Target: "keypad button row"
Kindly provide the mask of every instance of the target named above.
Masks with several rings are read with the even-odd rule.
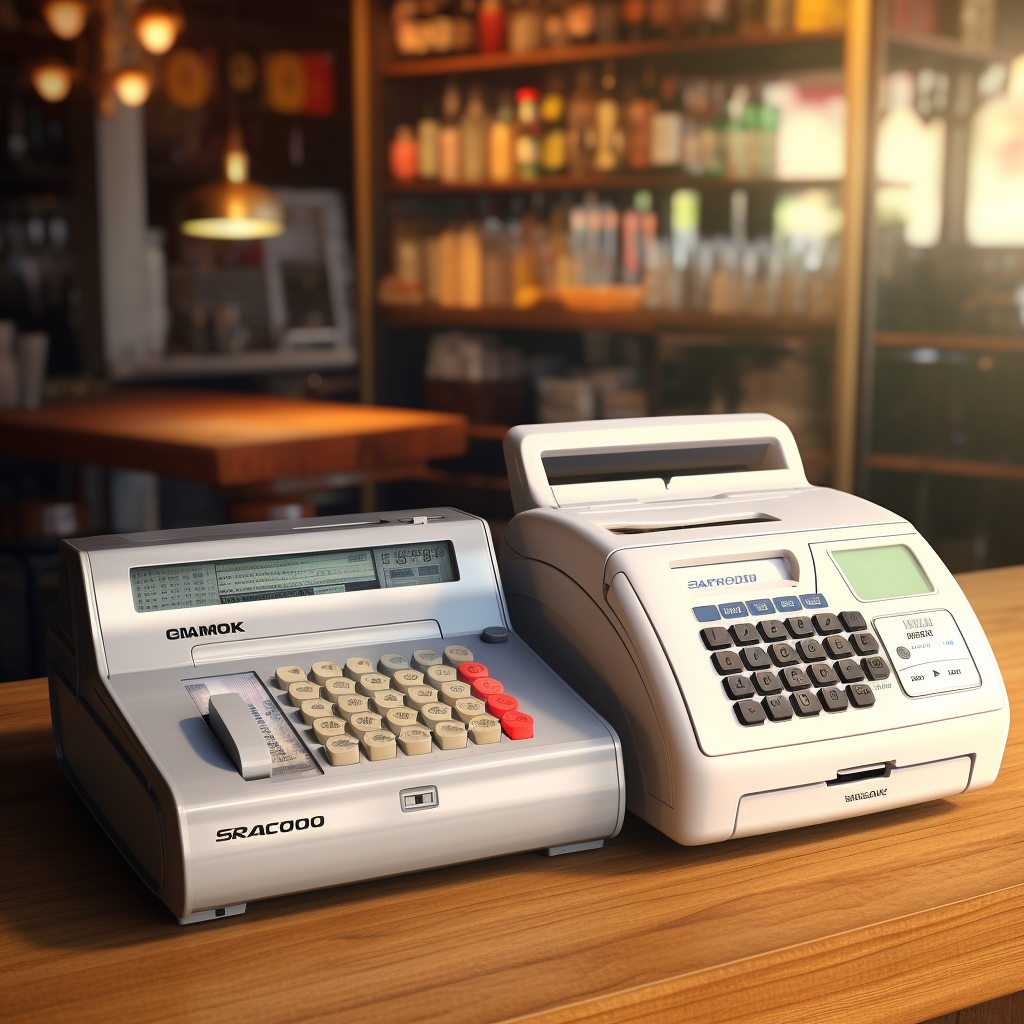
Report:
[[[721,619],[734,619],[743,618],[748,615],[755,616],[771,615],[775,613],[785,613],[827,608],[828,603],[822,594],[806,594],[804,595],[789,595],[772,599],[752,599],[745,602],[736,601],[715,605],[696,606],[692,610],[695,617],[700,622],[717,621]],[[850,630],[864,627],[850,626]]]
[[[738,699],[752,695],[755,690],[762,695],[777,693],[784,689],[795,691],[817,687],[857,683],[865,680],[874,681],[886,678],[889,673],[889,667],[882,658],[862,659],[860,664],[852,660],[836,661],[832,666],[818,663],[804,668],[793,666],[786,667],[777,672],[765,671],[755,671],[749,677],[738,674],[728,674],[722,682],[731,699]]]
[[[849,639],[836,636],[843,628],[835,615],[827,613],[810,617],[804,616],[790,617],[783,621],[772,619],[760,621],[756,623],[746,622],[735,623],[728,628],[717,626],[701,628],[700,634],[706,649],[713,650],[793,639],[795,640],[813,638],[816,633],[830,639],[840,647],[844,645],[858,645],[858,653],[865,654],[878,653],[877,641],[871,634],[851,631]]]
[[[845,711],[850,707],[863,708],[873,706],[874,694],[870,687],[864,684],[853,684],[845,687],[827,687],[816,692],[806,691],[766,696],[760,701],[749,699],[738,700],[734,705],[735,714],[741,724],[749,726],[762,724],[766,719],[775,722],[789,721],[794,716],[804,718],[816,716],[822,712],[835,713]]]

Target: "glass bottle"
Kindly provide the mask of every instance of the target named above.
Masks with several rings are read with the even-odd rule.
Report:
[[[730,30],[732,23],[732,0],[702,0],[702,13],[704,30],[714,34],[726,33]]]
[[[458,84],[453,80],[446,84],[442,97],[442,126],[440,132],[440,144],[439,177],[442,182],[456,183],[462,180],[462,150],[459,117],[461,106],[461,97]]]
[[[515,139],[515,116],[511,93],[506,90],[500,94],[495,118],[491,122],[489,130],[488,153],[488,164],[490,180],[497,182],[511,181],[515,175],[514,145]]]
[[[736,29],[738,33],[751,34],[760,32],[764,26],[765,5],[763,0],[737,0],[736,7]]]
[[[595,31],[598,42],[612,42],[617,40],[619,36],[619,7],[618,0],[596,0]]]
[[[652,118],[651,125],[651,165],[660,168],[674,168],[680,166],[683,119],[678,100],[678,89],[675,77],[669,73],[663,76],[659,85],[659,108]]]
[[[505,5],[503,0],[480,0],[477,10],[477,39],[478,51],[482,53],[500,52],[506,50],[506,34],[507,30]]]
[[[615,94],[617,82],[614,65],[610,63],[606,65],[601,77],[601,93],[595,105],[594,115],[595,125],[595,149],[593,161],[594,169],[603,173],[618,170],[624,143],[623,133],[620,122],[620,106]]]
[[[390,175],[397,181],[410,181],[416,178],[418,171],[418,150],[416,138],[411,126],[407,124],[402,124],[397,126],[388,148],[388,160]]]
[[[515,0],[510,6],[508,14],[507,42],[509,52],[527,52],[538,49],[543,45],[543,14],[538,0]]]
[[[567,152],[565,120],[566,104],[564,82],[560,76],[553,76],[541,100],[539,113],[542,126],[542,133],[540,147],[540,167],[545,174],[562,174],[566,171]]]
[[[460,122],[462,159],[462,181],[476,183],[487,179],[487,158],[489,119],[479,84],[472,84],[469,89],[467,100]]]
[[[630,40],[638,40],[643,39],[647,28],[648,6],[647,0],[621,0],[619,8],[619,14],[620,32],[623,38]]]
[[[771,33],[789,32],[792,26],[792,5],[791,0],[764,0],[764,28]]]
[[[627,84],[625,91],[627,98],[624,105],[625,137],[625,162],[631,170],[644,170],[650,166],[651,131],[651,120],[657,107],[655,96],[655,72],[653,66],[649,65],[644,68],[638,90],[635,81]]]
[[[592,69],[586,65],[581,65],[577,70],[574,86],[567,105],[567,162],[569,173],[576,175],[586,175],[592,168],[592,156],[595,145],[595,132],[594,115],[597,97],[594,90]]]
[[[676,15],[676,5],[675,0],[649,0],[647,18],[649,35],[656,38],[664,38],[676,35],[678,22]]]
[[[546,12],[543,21],[543,40],[546,47],[556,48],[568,45],[569,39],[564,9],[565,5],[564,0],[548,0]]]
[[[685,36],[692,36],[697,35],[701,32],[703,21],[703,0],[676,0],[676,20],[678,32]]]
[[[535,179],[538,174],[540,151],[539,109],[540,91],[532,87],[522,87],[516,91],[517,119],[517,136],[515,142],[515,152],[517,175],[520,179],[528,180]]]
[[[566,33],[571,43],[576,44],[590,41],[594,36],[596,30],[597,14],[597,6],[594,0],[570,0],[565,9],[564,14]]]
[[[424,106],[423,112],[417,124],[418,164],[418,174],[420,179],[429,181],[438,180],[440,169],[440,140],[441,124],[436,115],[436,109],[433,104],[429,103]]]

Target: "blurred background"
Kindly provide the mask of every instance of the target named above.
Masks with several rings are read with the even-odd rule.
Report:
[[[858,492],[910,519],[955,571],[1024,562],[1024,2],[1006,0],[394,0],[0,0],[0,680],[44,674],[43,633],[56,616],[57,546],[61,537],[448,503],[488,518],[497,539],[512,513],[500,441],[514,423],[683,413],[770,412],[792,427],[811,481]],[[346,402],[462,413],[459,455],[393,471],[292,475],[246,487],[212,483],[182,461],[172,473],[96,444],[84,453],[51,425],[47,442],[27,444],[25,432],[86,402],[90,418],[138,396],[158,396],[185,433],[197,404],[290,397],[321,411]]]

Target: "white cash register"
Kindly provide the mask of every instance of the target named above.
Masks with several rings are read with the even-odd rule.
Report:
[[[515,427],[504,441],[515,511],[500,552],[503,584],[515,629],[618,730],[625,749],[628,807],[678,842],[695,845],[862,814],[982,788],[995,780],[1007,736],[1008,704],[1000,673],[977,618],[951,574],[909,522],[861,498],[808,484],[793,436],[784,424],[766,415],[672,417]]]
[[[68,541],[61,546],[59,628],[47,638],[50,698],[58,758],[77,791],[133,868],[183,924],[242,913],[248,900],[530,849],[556,854],[598,847],[620,829],[624,813],[624,776],[618,739],[610,727],[511,633],[487,523],[448,507],[430,510],[169,531]]]

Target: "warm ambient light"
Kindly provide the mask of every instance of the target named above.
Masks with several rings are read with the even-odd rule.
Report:
[[[53,34],[62,40],[69,41],[78,37],[84,30],[89,14],[89,7],[86,0],[47,0],[41,6],[41,12],[48,27]]]
[[[123,68],[116,73],[112,82],[113,91],[122,104],[128,107],[141,107],[146,103],[150,95],[152,87],[152,80],[147,72],[139,68]]]
[[[72,68],[64,62],[56,58],[49,58],[34,66],[30,76],[32,85],[39,96],[45,101],[51,103],[59,103],[67,97],[73,84],[73,75]]]
[[[225,180],[196,188],[186,198],[180,231],[190,237],[224,240],[245,240],[276,237],[285,230],[283,205],[272,189],[248,181],[249,158],[238,129],[232,129],[229,133],[224,159]]]
[[[166,4],[155,1],[144,5],[135,19],[135,33],[140,43],[147,52],[154,55],[162,55],[168,52],[173,46],[184,27],[185,20],[181,12]]]

